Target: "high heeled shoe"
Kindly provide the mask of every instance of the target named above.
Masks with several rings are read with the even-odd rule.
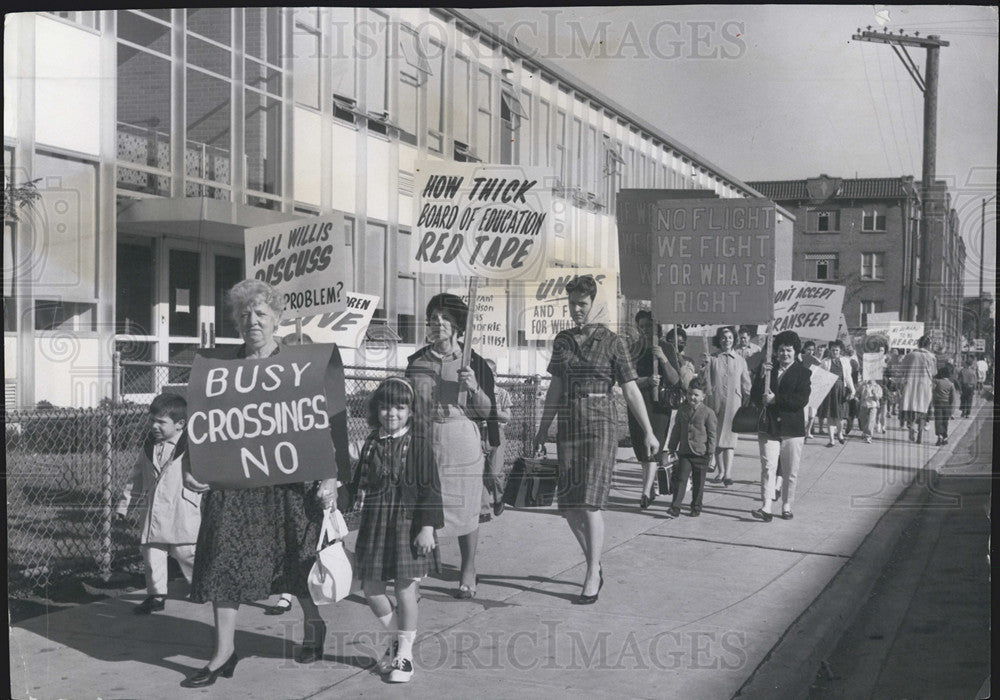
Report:
[[[214,684],[218,677],[230,678],[233,676],[236,665],[238,661],[238,656],[234,651],[227,661],[214,671],[207,666],[201,669],[191,676],[180,683],[181,687],[190,688],[195,688],[206,687]]]
[[[603,570],[601,566],[599,569],[599,584],[598,591],[592,595],[586,595],[582,593],[573,601],[573,604],[580,605],[588,605],[596,603],[604,583]]]
[[[648,495],[644,493],[641,495],[639,505],[640,509],[643,510],[647,509],[650,505]]]
[[[302,664],[308,664],[322,659],[324,651],[325,638],[327,630],[325,623],[321,625],[311,625],[314,633],[312,642],[308,643],[304,640],[295,654],[295,662]],[[321,630],[321,634],[317,634],[317,630]]]

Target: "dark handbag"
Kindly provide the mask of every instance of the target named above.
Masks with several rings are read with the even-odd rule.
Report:
[[[660,384],[658,388],[657,404],[662,408],[672,410],[677,410],[683,405],[687,398],[687,394],[684,388],[680,385],[668,385]]]
[[[764,413],[764,409],[753,405],[746,405],[739,408],[733,417],[731,429],[733,433],[740,434],[756,434],[762,430],[761,424]]]
[[[557,459],[541,458],[521,458],[515,461],[508,478],[502,499],[506,505],[518,508],[545,507],[552,505],[557,487],[558,473],[558,463]]]
[[[660,466],[657,469],[658,490],[661,495],[672,495],[673,491],[672,486],[672,467]]]

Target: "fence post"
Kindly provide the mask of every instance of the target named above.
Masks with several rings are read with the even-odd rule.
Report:
[[[101,541],[98,565],[101,578],[106,581],[110,578],[111,573],[112,547],[112,540],[113,496],[112,492],[113,444],[113,413],[115,409],[112,407],[103,418],[102,461],[102,496],[103,508],[101,526]]]
[[[533,456],[533,442],[538,423],[537,412],[537,407],[540,378],[537,374],[527,379],[526,414],[527,426],[523,433],[523,455]]]
[[[121,398],[121,351],[114,351],[112,358],[113,362],[112,367],[113,372],[112,383],[112,404],[115,406],[119,405]]]

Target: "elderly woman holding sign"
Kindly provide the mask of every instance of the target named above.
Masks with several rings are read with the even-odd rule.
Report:
[[[542,417],[534,442],[535,453],[543,452],[551,422],[559,414],[557,442],[559,464],[558,504],[586,558],[587,569],[582,591],[573,603],[582,605],[595,603],[604,580],[600,562],[604,538],[603,510],[607,504],[616,457],[617,441],[615,412],[611,389],[615,381],[621,386],[628,406],[642,429],[646,454],[655,455],[660,451],[625,343],[620,337],[603,325],[587,323],[598,288],[594,278],[588,275],[575,278],[566,285],[569,311],[576,328],[557,333],[548,370],[552,377],[546,396]]]
[[[205,687],[213,684],[219,676],[231,678],[238,659],[233,641],[239,605],[289,591],[298,598],[304,614],[304,640],[295,657],[299,663],[309,663],[322,658],[326,627],[308,591],[307,576],[315,559],[324,509],[336,503],[338,481],[334,477],[318,483],[297,483],[241,489],[211,489],[203,500],[203,515],[197,543],[191,597],[196,602],[213,602],[215,627],[214,652],[207,665],[180,684],[185,687]],[[282,316],[282,297],[275,289],[257,280],[243,280],[228,291],[228,304],[245,345],[234,350],[232,358],[267,358],[280,352],[274,333]],[[252,390],[246,397],[247,402],[257,401]]]
[[[433,453],[440,478],[445,526],[441,534],[457,535],[461,556],[460,585],[454,596],[461,599],[474,598],[478,586],[475,564],[481,502],[483,495],[484,454],[477,421],[486,421],[489,445],[500,445],[494,390],[494,376],[485,360],[476,353],[471,351],[469,365],[463,366],[463,348],[458,339],[464,335],[470,310],[459,296],[443,293],[431,298],[426,308],[428,345],[409,357],[406,374],[415,389],[415,426],[418,432],[431,436]]]

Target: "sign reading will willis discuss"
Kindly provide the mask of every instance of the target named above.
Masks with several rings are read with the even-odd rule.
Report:
[[[651,299],[655,316],[666,322],[706,324],[721,323],[765,323],[770,321],[773,309],[775,206],[767,199],[663,199],[654,205],[639,203],[619,209],[619,247],[623,292],[628,298]],[[633,218],[642,218],[646,225],[637,227]]]
[[[346,248],[345,221],[342,214],[336,213],[328,216],[305,218],[290,222],[245,229],[246,276],[265,282],[276,288],[283,296],[285,303],[284,317],[290,319],[344,311],[347,307],[345,288],[351,257]]]

